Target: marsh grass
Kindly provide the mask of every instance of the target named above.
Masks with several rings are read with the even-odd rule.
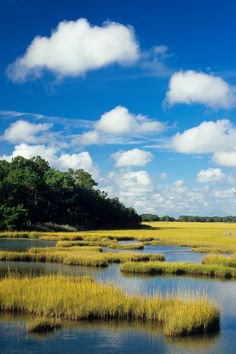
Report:
[[[204,296],[196,295],[192,295],[181,297],[180,294],[163,296],[159,295],[152,297],[144,297],[133,295],[127,295],[122,291],[110,284],[101,284],[95,283],[90,277],[68,277],[59,275],[32,277],[26,276],[22,278],[10,275],[0,281],[0,308],[1,312],[20,313],[41,316],[45,318],[65,319],[74,320],[118,320],[127,321],[135,320],[143,322],[151,321],[155,323],[160,323],[163,327],[164,334],[171,336],[179,336],[190,335],[196,333],[206,333],[219,329],[220,315],[218,308],[212,302]]]
[[[140,261],[144,262],[153,261],[164,261],[165,259],[163,255],[159,254],[142,254],[127,252],[103,252],[97,251],[92,248],[92,250],[85,250],[85,247],[61,248],[55,248],[51,247],[49,248],[32,248],[25,252],[5,251],[0,251],[0,261],[11,261],[34,262],[42,262],[61,263],[67,265],[78,265],[96,267],[107,267],[109,263],[121,263],[131,261],[139,262]]]
[[[205,265],[201,264],[188,263],[170,262],[145,262],[147,263],[141,262],[136,263],[134,262],[128,262],[121,265],[120,270],[124,272],[135,274],[139,274],[160,275],[164,274],[177,275],[205,276],[219,278],[236,278],[236,269],[231,268],[229,267],[225,267],[214,264]]]
[[[105,239],[100,239],[102,240],[88,241],[90,240],[72,241],[58,241],[56,245],[56,247],[70,248],[79,246],[80,247],[93,247],[111,247],[109,248],[115,247],[117,242]]]
[[[231,257],[227,257],[222,255],[217,254],[214,254],[206,256],[202,259],[202,263],[208,265],[215,265],[219,266],[236,268],[236,255],[232,255]]]
[[[101,242],[100,244],[92,244],[95,246],[103,246],[102,242],[115,242],[123,240],[135,240],[143,243],[156,245],[160,244],[164,245],[185,246],[192,247],[194,251],[210,253],[214,252],[225,253],[232,253],[236,251],[236,223],[203,223],[165,222],[155,222],[153,223],[145,223],[143,224],[149,227],[145,230],[141,228],[136,230],[103,230],[89,231],[67,232],[0,232],[0,238],[22,238],[63,241],[87,241],[96,243]]]
[[[140,250],[144,248],[144,247],[143,243],[123,244],[118,243],[117,240],[113,240],[104,238],[99,239],[101,240],[91,240],[71,241],[58,241],[56,245],[56,247],[62,248],[60,247],[69,248],[70,248],[78,246],[82,247],[91,246],[96,246],[105,247],[113,249],[126,250]]]
[[[37,333],[41,334],[49,332],[53,332],[56,330],[60,329],[62,326],[60,321],[55,319],[41,318],[36,318],[27,324],[27,332],[32,333]]]
[[[122,244],[116,243],[115,244],[111,244],[107,246],[110,248],[122,250],[140,250],[144,249],[144,245],[141,243],[126,244]]]
[[[223,252],[221,248],[213,247],[205,246],[207,247],[193,247],[192,250],[193,252],[204,253],[212,253],[216,254],[227,253],[229,254],[233,252],[233,249],[229,247],[225,248]]]
[[[28,252],[33,253],[42,253],[47,252],[51,253],[60,252],[80,252],[78,253],[85,252],[103,252],[103,251],[102,247],[98,246],[78,246],[76,245],[72,247],[61,247],[57,246],[56,248],[54,247],[33,247],[28,249]]]

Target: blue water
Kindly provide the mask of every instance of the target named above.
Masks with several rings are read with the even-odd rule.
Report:
[[[55,246],[56,242],[57,241],[47,241],[35,239],[36,240],[28,239],[0,239],[0,250],[19,251],[24,251],[30,249],[28,248],[37,247],[50,247]]]
[[[211,336],[201,337],[193,337],[178,339],[173,339],[163,336],[161,329],[155,325],[131,323],[106,323],[96,322],[88,323],[82,322],[76,323],[66,322],[62,329],[51,335],[43,336],[33,336],[26,333],[26,324],[29,318],[21,316],[0,315],[0,353],[7,353],[11,354],[20,353],[59,353],[124,354],[146,353],[185,354],[212,353],[227,354],[236,353],[236,281],[177,276],[128,276],[121,273],[118,265],[111,265],[107,268],[103,269],[85,267],[69,266],[57,264],[7,262],[0,262],[0,275],[4,275],[9,269],[24,273],[58,273],[76,276],[81,275],[90,275],[100,282],[111,281],[127,292],[133,294],[152,295],[156,293],[164,294],[174,292],[199,291],[208,295],[214,299],[220,307],[221,313],[221,331]],[[193,261],[194,257],[196,262],[200,261],[202,254],[191,253],[188,248],[160,246],[146,246],[145,251],[163,253],[168,260],[179,261]]]
[[[160,246],[162,245],[157,246],[147,245],[146,247],[145,245],[143,250],[123,250],[104,248],[105,253],[106,252],[126,252],[145,253],[149,253],[153,254],[158,253],[163,254],[165,257],[166,261],[173,262],[188,262],[201,263],[202,258],[206,255],[205,254],[198,252],[192,252],[190,247],[170,246]],[[132,244],[138,242],[130,241],[120,241],[121,244]]]

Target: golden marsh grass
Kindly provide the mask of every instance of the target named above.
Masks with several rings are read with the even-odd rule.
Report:
[[[230,257],[228,257],[221,255],[216,254],[212,254],[212,255],[205,256],[202,261],[203,264],[211,265],[213,264],[219,266],[227,267],[231,267],[236,268],[236,256],[235,254]]]
[[[163,275],[161,274],[179,275],[204,276],[219,278],[236,278],[236,269],[230,268],[231,267],[220,266],[216,264],[200,264],[190,263],[168,262],[141,262],[137,263],[133,262],[129,262],[122,264],[120,270],[123,272],[135,274]]]
[[[0,232],[0,238],[23,238],[52,240],[61,241],[65,240],[70,241],[79,241],[104,242],[124,240],[136,240],[140,242],[167,245],[187,246],[195,248],[201,248],[201,252],[214,252],[214,250],[224,253],[229,252],[236,252],[236,223],[195,223],[173,222],[155,222],[151,223],[143,223],[147,228],[142,228],[135,230],[107,230],[91,231],[69,232]]]
[[[10,275],[0,281],[0,310],[3,312],[30,314],[48,318],[78,320],[136,320],[144,322],[150,321],[162,324],[164,333],[169,336],[179,336],[190,335],[196,333],[206,333],[219,328],[220,316],[218,308],[211,301],[204,296],[196,295],[190,295],[183,297],[179,295],[172,295],[149,297],[144,297],[133,295],[128,295],[117,288],[110,284],[99,284],[94,282],[91,278],[85,277],[80,278],[68,277],[59,275],[55,276],[48,276],[32,277],[26,276],[22,278]]]
[[[85,247],[61,248],[32,248],[25,252],[5,251],[0,251],[0,261],[11,261],[34,262],[42,262],[61,263],[67,265],[79,265],[95,267],[106,267],[110,263],[121,263],[131,261],[139,262],[140,261],[144,262],[153,261],[164,261],[165,259],[163,255],[159,254],[142,254],[127,252],[106,252],[96,251],[92,246],[92,250],[85,250]]]

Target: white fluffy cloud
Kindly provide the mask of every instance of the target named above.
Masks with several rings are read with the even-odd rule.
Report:
[[[11,143],[21,143],[23,142],[33,144],[31,143],[36,143],[42,140],[42,136],[40,134],[45,132],[49,130],[51,126],[51,124],[46,123],[40,124],[36,124],[23,120],[18,120],[10,125],[5,131],[3,137],[5,140]]]
[[[76,169],[81,168],[88,172],[92,173],[94,175],[96,169],[94,165],[93,161],[89,153],[87,152],[80,152],[82,153],[72,154],[61,154],[58,158],[56,162],[57,164],[60,168],[65,170],[69,168]]]
[[[214,161],[219,164],[223,166],[230,167],[236,167],[236,151],[228,151],[224,152],[219,152],[215,154],[214,155]],[[236,142],[235,144],[235,149],[236,147]]]
[[[99,176],[98,175],[98,171],[89,153],[87,152],[83,152],[76,154],[72,154],[60,153],[56,147],[52,147],[44,145],[30,145],[24,143],[16,145],[11,155],[5,155],[0,157],[0,159],[4,159],[8,161],[17,156],[21,156],[25,158],[31,158],[35,156],[40,156],[49,162],[51,166],[58,168],[62,170],[66,170],[69,168],[77,169],[81,168],[90,173],[95,177]]]
[[[198,172],[197,177],[198,182],[204,183],[213,182],[220,182],[224,180],[226,176],[225,175],[221,169],[217,168],[211,168],[203,170],[205,169],[203,169]]]
[[[176,216],[181,215],[231,215],[236,206],[236,187],[216,188],[216,184],[212,184],[202,188],[192,188],[187,186],[183,180],[177,180],[171,184],[155,184],[150,175],[144,170],[134,172],[130,171],[119,170],[118,172],[113,172],[108,176],[106,190],[110,195],[119,197],[121,201],[128,205],[134,206],[139,213],[155,213],[159,215],[172,215]]]
[[[105,189],[109,194],[114,196],[118,196],[122,202],[124,202],[127,206],[131,206],[135,207],[139,212],[143,208],[146,203],[147,194],[148,196],[153,190],[152,180],[149,174],[145,170],[133,171],[124,171],[120,170],[119,172],[112,172],[108,175],[107,182],[108,184]]]
[[[115,153],[112,154],[112,158],[116,161],[115,166],[118,167],[139,166],[145,166],[146,164],[152,160],[153,156],[150,152],[136,148],[133,149],[125,151],[119,151]]]
[[[235,87],[231,86],[221,78],[216,76],[211,75],[200,72],[190,71],[180,71],[173,74],[171,78],[169,84],[169,88],[165,100],[169,105],[179,104],[191,104],[196,103],[205,105],[212,108],[221,108],[228,109],[236,105],[236,91]]]
[[[137,60],[139,56],[139,46],[132,28],[115,22],[107,22],[100,26],[92,26],[85,18],[81,18],[75,21],[64,21],[59,23],[57,28],[52,33],[50,37],[36,36],[28,47],[24,55],[16,60],[9,68],[8,72],[11,78],[15,81],[24,81],[31,75],[40,76],[44,69],[50,70],[56,74],[63,76],[79,76],[85,74],[87,71],[97,69],[115,63],[122,64],[122,65],[131,63]]]
[[[212,153],[229,150],[233,149],[236,145],[236,128],[231,124],[229,120],[223,119],[223,120],[203,122],[198,126],[187,130],[183,133],[179,133],[173,137],[172,142],[172,146],[176,151],[184,153]]]
[[[83,133],[81,137],[81,141],[83,145],[85,145],[115,141],[117,142],[120,137],[124,137],[141,136],[149,134],[159,133],[165,129],[165,124],[156,120],[153,120],[144,115],[131,113],[128,109],[122,106],[118,106],[110,111],[103,114],[98,121],[94,124],[94,130],[87,132]]]
[[[86,132],[82,134],[80,141],[82,145],[90,145],[99,143],[99,136],[97,131],[93,130],[93,131]]]
[[[203,122],[198,126],[187,130],[182,133],[179,133],[174,136],[171,141],[171,147],[176,151],[182,153],[192,154],[201,153],[209,153],[213,154],[213,159],[217,164],[228,167],[236,167],[236,128],[230,121],[226,119],[222,119],[215,122],[213,121]]]
[[[140,114],[136,115],[129,112],[128,109],[122,106],[118,106],[110,111],[103,114],[100,119],[96,124],[96,129],[103,132],[107,133],[120,135],[133,133],[149,133],[162,131],[164,129],[164,125],[157,121],[151,120],[145,116]]]
[[[4,159],[9,161],[13,158],[18,157],[16,156],[21,156],[25,158],[31,158],[35,156],[40,156],[45,159],[50,163],[54,161],[57,150],[55,147],[49,147],[45,145],[30,145],[25,143],[21,143],[21,144],[15,146],[13,151],[11,155],[7,155],[1,156],[1,159]]]

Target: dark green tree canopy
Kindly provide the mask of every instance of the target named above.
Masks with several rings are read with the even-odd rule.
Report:
[[[67,224],[79,228],[86,228],[133,227],[139,224],[140,218],[133,208],[127,208],[116,198],[109,198],[107,194],[97,188],[97,184],[89,173],[81,169],[70,169],[66,172],[61,171],[50,167],[47,161],[38,156],[30,159],[26,159],[22,157],[16,157],[10,162],[0,160],[0,229],[23,229],[34,228],[40,223],[50,222],[57,224]]]

